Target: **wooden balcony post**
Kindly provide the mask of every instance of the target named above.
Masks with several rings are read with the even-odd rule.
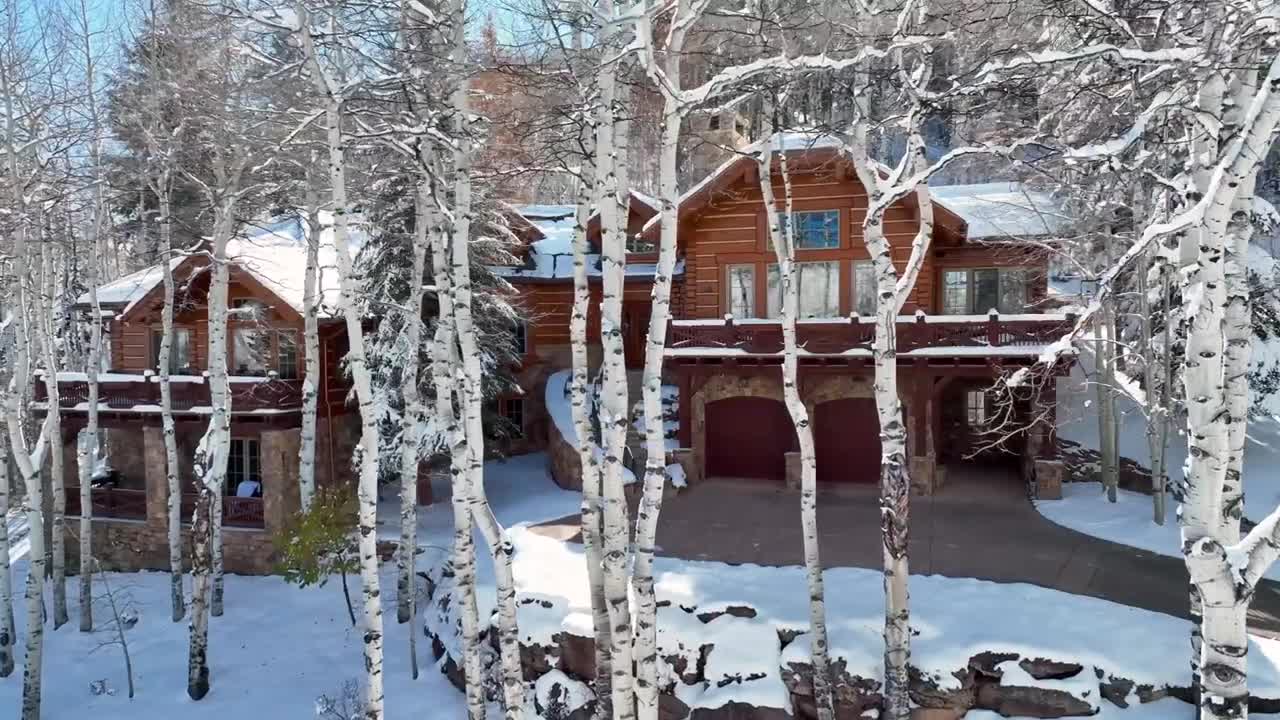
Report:
[[[1000,321],[999,312],[995,309],[991,309],[988,314],[987,329],[987,341],[990,346],[998,346],[1001,344],[1000,339]]]
[[[168,528],[168,491],[167,464],[162,426],[148,424],[143,427],[143,458],[145,466],[145,482],[146,520],[149,525]]]

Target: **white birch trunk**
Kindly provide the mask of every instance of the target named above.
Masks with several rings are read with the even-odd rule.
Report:
[[[159,234],[163,279],[162,336],[159,352],[159,380],[161,399],[162,432],[165,452],[167,537],[169,559],[171,620],[178,623],[184,618],[186,611],[183,583],[185,572],[183,567],[181,525],[181,502],[182,488],[179,475],[179,464],[176,437],[176,427],[172,407],[171,358],[174,326],[175,282],[172,270],[172,228],[171,207],[172,169],[166,166],[160,173],[156,187],[160,207]]]
[[[414,573],[416,564],[417,484],[421,430],[426,417],[418,386],[419,378],[419,350],[421,342],[421,312],[424,284],[425,260],[429,243],[430,204],[432,200],[426,183],[420,180],[415,195],[415,222],[410,288],[404,327],[408,346],[401,382],[404,407],[401,426],[401,501],[400,516],[401,530],[398,557],[397,618],[400,623],[413,622],[416,610]],[[413,663],[413,675],[417,677],[416,659]],[[409,634],[412,639],[417,633],[411,629]]]
[[[9,449],[8,434],[7,429],[0,432],[0,679],[12,675],[15,666],[14,649],[16,642],[16,630],[13,612],[13,599],[10,560],[10,540],[8,532],[7,522],[10,506],[11,483],[9,473]]]
[[[49,479],[51,526],[49,556],[53,602],[53,625],[55,631],[68,621],[68,613],[66,596],[65,507],[66,500],[62,440],[62,428],[60,412],[49,412],[50,427]],[[57,377],[59,362],[55,341],[52,316],[55,301],[54,260],[48,243],[41,241],[40,246],[40,286],[36,314],[45,367],[43,378],[45,383],[50,407],[60,407]],[[37,218],[44,218],[42,213],[37,211]],[[39,219],[37,228],[44,222]]]
[[[1095,387],[1098,409],[1100,465],[1100,476],[1109,501],[1116,503],[1119,475],[1116,410],[1115,397],[1115,376],[1114,371],[1116,347],[1113,313],[1109,302],[1105,300],[1097,315],[1095,343],[1095,358],[1096,362]]]
[[[469,244],[472,207],[469,83],[465,76],[467,51],[464,27],[465,0],[455,0],[452,10],[454,37],[452,59],[460,75],[451,97],[455,148],[453,153],[454,191],[451,268],[454,323],[460,348],[462,409],[467,451],[468,491],[472,517],[485,539],[493,559],[497,589],[498,632],[505,717],[509,720],[519,720],[523,715],[525,692],[520,654],[516,596],[513,573],[513,544],[489,505],[484,486],[484,433],[482,419],[482,365],[473,318]]]
[[[573,244],[574,279],[574,296],[570,324],[572,361],[571,408],[582,478],[583,498],[581,508],[581,520],[584,555],[587,564],[594,630],[596,718],[612,718],[611,675],[611,626],[604,593],[602,538],[601,477],[591,417],[590,374],[587,331],[591,300],[587,263],[590,248],[587,238],[587,225],[594,205],[600,201],[598,167],[592,161],[596,138],[592,135],[584,139],[587,151],[579,184]]]
[[[1138,291],[1145,388],[1148,398],[1146,432],[1151,465],[1153,508],[1153,521],[1158,525],[1164,525],[1166,517],[1166,506],[1164,472],[1165,448],[1167,444],[1168,417],[1164,403],[1164,394],[1168,381],[1168,373],[1157,373],[1157,362],[1168,362],[1168,327],[1170,319],[1167,306],[1167,292],[1161,297],[1166,298],[1162,303],[1166,311],[1162,345],[1157,349],[1153,328],[1153,308],[1150,300],[1149,275],[1154,268],[1149,254],[1148,261],[1137,273]],[[1164,274],[1161,270],[1161,288],[1165,287]]]
[[[1197,672],[1201,717],[1210,720],[1248,717],[1248,703],[1246,618],[1253,589],[1280,549],[1276,528],[1280,521],[1280,513],[1273,513],[1240,542],[1239,538],[1241,439],[1247,418],[1248,384],[1227,375],[1248,362],[1249,343],[1240,325],[1248,322],[1248,296],[1240,263],[1247,246],[1251,208],[1253,183],[1280,120],[1280,101],[1275,86],[1280,80],[1280,60],[1272,60],[1266,81],[1256,85],[1250,76],[1231,84],[1231,110],[1226,118],[1231,139],[1222,154],[1214,153],[1214,169],[1200,205],[1204,210],[1198,236],[1199,253],[1194,267],[1184,271],[1183,295],[1190,324],[1183,377],[1186,390],[1188,459],[1183,501],[1179,514],[1185,559],[1193,587],[1191,604],[1202,613],[1193,666]]]
[[[319,300],[317,296],[319,277],[319,250],[323,229],[320,221],[317,183],[311,168],[315,165],[314,161],[308,165],[306,198],[307,210],[307,252],[304,285],[304,329],[305,371],[302,392],[302,409],[299,457],[299,490],[301,512],[309,512],[314,496],[317,435],[317,410],[319,393],[325,390],[317,386],[321,379],[318,328]]]
[[[432,376],[436,392],[435,407],[436,423],[450,450],[451,498],[454,521],[454,538],[451,556],[458,595],[453,601],[461,606],[459,613],[464,657],[454,660],[461,661],[466,685],[468,720],[483,720],[486,713],[480,633],[475,583],[476,575],[475,549],[465,433],[458,420],[455,410],[456,382],[460,369],[457,356],[453,304],[451,249],[448,235],[439,224],[438,211],[432,210],[429,230],[433,274],[439,309],[432,347]],[[429,182],[434,169],[424,174],[422,181]]]
[[[207,694],[210,683],[207,655],[208,641],[208,615],[221,615],[221,557],[219,528],[230,447],[231,400],[227,367],[227,327],[229,271],[227,245],[235,229],[235,200],[233,195],[219,199],[215,206],[215,223],[211,250],[210,283],[207,302],[209,342],[207,378],[212,408],[210,422],[196,452],[195,472],[200,481],[192,525],[193,549],[188,694],[194,700],[200,700]]]
[[[800,395],[798,376],[798,345],[796,327],[799,310],[799,289],[794,256],[794,223],[790,221],[793,205],[791,184],[787,169],[785,150],[778,154],[785,191],[785,213],[788,220],[785,232],[782,228],[773,186],[772,169],[773,157],[772,140],[765,142],[758,161],[759,182],[768,222],[771,241],[779,268],[782,297],[780,321],[784,343],[782,372],[784,400],[797,434],[801,461],[801,514],[804,554],[808,587],[810,623],[809,635],[815,705],[819,720],[832,720],[834,714],[828,652],[828,635],[825,617],[825,596],[816,511],[816,448],[808,411]]]

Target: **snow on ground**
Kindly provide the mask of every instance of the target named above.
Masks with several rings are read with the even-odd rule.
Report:
[[[1178,529],[1171,499],[1165,527],[1156,526],[1151,517],[1151,498],[1143,494],[1120,491],[1117,503],[1113,505],[1107,501],[1099,485],[1094,483],[1064,484],[1064,500],[1038,502],[1037,507],[1045,517],[1063,526],[1111,541],[1174,557],[1181,557]],[[1245,515],[1256,523],[1280,505],[1280,416],[1264,415],[1250,420],[1245,451]],[[1058,385],[1058,436],[1094,450],[1099,446],[1096,406],[1096,389],[1091,377],[1093,357],[1085,348],[1069,377],[1060,379]],[[1117,396],[1120,454],[1146,468],[1150,467],[1145,414],[1136,397],[1141,399],[1141,390],[1135,387]],[[1182,480],[1186,451],[1185,430],[1175,425],[1171,432],[1166,461],[1171,483]],[[1280,581],[1280,568],[1273,568],[1267,576]],[[1255,341],[1255,348],[1269,344]]]
[[[118,646],[100,647],[104,635],[79,633],[76,613],[78,582],[67,583],[72,620],[55,632],[47,625],[42,720],[139,720],[257,718],[303,719],[315,717],[315,704],[320,695],[339,696],[345,681],[363,678],[361,633],[350,625],[337,579],[322,588],[297,589],[278,578],[226,576],[226,615],[210,619],[211,694],[197,703],[186,697],[188,624],[170,622],[167,573],[107,573],[114,590],[132,595],[139,621],[127,634],[137,693],[131,701],[127,696],[127,683]],[[420,679],[411,680],[408,659],[408,626],[395,623],[394,565],[386,564],[382,574],[385,633],[385,678],[388,717],[414,717],[429,720],[452,720],[465,716],[464,699],[434,667],[429,645],[419,636]],[[0,682],[0,717],[17,717],[22,686],[21,670]],[[112,694],[92,695],[89,684],[104,680]],[[19,603],[16,620],[19,637],[25,637],[25,612]],[[22,588],[28,564],[23,560],[15,574],[15,587]],[[100,624],[108,617],[105,604],[94,609]],[[353,579],[353,592],[358,593],[358,579]]]
[[[547,469],[546,453],[533,453],[485,463],[484,485],[491,505],[499,521],[507,527],[556,519],[579,513],[581,505],[581,494],[564,490],[555,485]],[[417,543],[425,551],[420,562],[428,566],[452,547],[453,520],[449,479],[447,473],[432,478],[433,504],[417,508],[418,523]],[[386,487],[381,490],[378,518],[378,532],[381,539],[398,542],[400,532],[398,488]],[[477,532],[477,547],[484,548],[483,541]],[[486,563],[487,559],[482,557],[479,562]]]
[[[566,443],[573,447],[578,447],[578,438],[573,419],[569,385],[572,375],[572,370],[561,370],[549,376],[546,382],[544,399],[545,405],[560,435]],[[634,483],[638,480],[632,470],[624,465],[622,469],[624,485]],[[604,453],[602,448],[596,445],[594,455],[599,462],[603,463]]]
[[[913,663],[944,685],[956,684],[950,673],[965,666],[971,656],[986,649],[1077,662],[1138,682],[1158,685],[1186,683],[1187,620],[1029,585],[929,576],[912,576]],[[780,677],[781,663],[807,660],[809,648],[804,634],[779,652],[778,629],[805,630],[809,622],[803,567],[768,567],[658,558],[655,565],[656,591],[660,605],[659,657],[678,655],[695,660],[702,645],[715,645],[707,660],[708,687],[680,690],[693,707],[715,707],[734,700],[784,709],[790,703]],[[514,572],[520,595],[540,601],[520,604],[520,633],[527,639],[550,645],[556,633],[588,634],[591,623],[587,576],[580,548],[518,528],[512,533],[516,548]],[[852,675],[880,679],[882,667],[883,598],[879,571],[836,567],[825,572],[829,613],[830,644],[833,660],[843,658]],[[1257,694],[1270,697],[1280,693],[1280,641],[1251,637],[1250,686]],[[733,606],[754,607],[756,617],[720,616],[704,624],[696,615]],[[1115,717],[1158,717],[1134,714]]]

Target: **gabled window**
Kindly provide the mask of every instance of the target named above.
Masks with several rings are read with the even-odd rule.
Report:
[[[279,378],[284,379],[298,379],[298,363],[299,357],[296,331],[288,330],[283,330],[276,332],[277,348],[275,368]]]
[[[832,318],[840,316],[840,261],[808,262],[796,263],[796,276],[798,284],[799,302],[798,318]],[[773,264],[768,267],[768,318],[780,318],[782,309],[782,287],[781,276],[778,265]]]
[[[834,249],[840,247],[840,210],[824,210],[822,211],[811,211],[793,212],[790,217],[785,213],[780,216],[782,229],[785,237],[789,218],[794,218],[795,228],[795,246],[798,250],[821,249]]]
[[[270,353],[270,337],[267,331],[251,327],[240,327],[234,329],[233,349],[234,367],[234,374],[241,375],[266,375]]]
[[[756,286],[756,268],[754,264],[735,264],[726,266],[726,282],[727,296],[725,305],[727,313],[731,314],[735,318],[751,318],[756,317],[756,304],[755,300]]]
[[[872,260],[853,261],[853,301],[854,311],[860,316],[869,316],[875,314],[877,305],[876,292],[876,280]]]
[[[1000,268],[946,270],[943,274],[943,314],[953,315],[974,314],[985,314],[994,309],[1003,314],[1024,312],[1026,305],[1027,279],[1025,270]]]
[[[190,372],[192,363],[192,334],[190,329],[173,327],[170,346],[169,373],[176,374]],[[163,339],[163,328],[153,328],[151,334],[150,357],[150,367],[159,370],[160,347]]]

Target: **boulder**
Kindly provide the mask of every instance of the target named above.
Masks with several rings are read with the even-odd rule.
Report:
[[[666,693],[659,694],[658,720],[685,720],[689,714],[689,707],[681,700],[673,695]]]
[[[566,632],[561,632],[552,637],[557,642],[559,659],[558,668],[572,677],[589,682],[595,678],[595,643],[593,638],[581,636]]]
[[[584,683],[569,677],[559,670],[551,670],[536,679],[535,685],[535,707],[543,720],[576,720],[580,718],[589,718],[595,698],[590,688]]]
[[[1105,681],[1099,682],[1099,689],[1101,696],[1117,707],[1124,709],[1129,707],[1128,697],[1134,687],[1134,682],[1125,678],[1108,677]]]
[[[697,614],[698,619],[704,623],[708,623],[717,618],[726,615],[742,618],[755,618],[757,615],[757,610],[748,606],[730,606],[722,610],[710,611]]]
[[[1095,709],[1090,703],[1062,690],[1036,687],[1018,686],[1007,686],[995,684],[980,684],[977,690],[975,707],[979,709],[991,710],[1007,717],[1016,716],[1038,718],[1053,718],[1087,716],[1095,715]]]
[[[792,716],[784,710],[779,708],[762,708],[738,702],[730,702],[717,708],[695,708],[689,716],[689,720],[793,720]]]
[[[1082,672],[1083,667],[1080,663],[1066,662],[1061,662],[1044,658],[1026,659],[1019,661],[1019,666],[1032,677],[1038,680],[1059,680],[1072,678]]]

